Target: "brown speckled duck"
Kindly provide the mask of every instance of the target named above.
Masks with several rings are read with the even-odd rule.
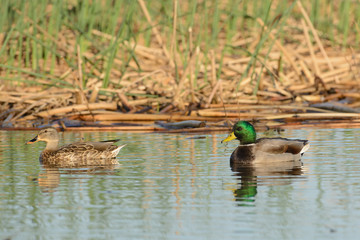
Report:
[[[309,149],[309,142],[306,140],[279,138],[264,138],[256,139],[256,133],[254,128],[248,121],[238,121],[233,127],[232,133],[225,139],[221,142],[227,142],[236,139],[240,141],[240,145],[234,150],[230,158],[230,164],[232,168],[236,168],[242,165],[257,164],[262,165],[293,161],[299,160],[303,153]]]
[[[52,127],[41,129],[36,137],[26,143],[31,144],[35,142],[42,141],[47,143],[45,148],[39,158],[40,162],[45,165],[49,166],[70,168],[71,167],[83,167],[90,166],[111,165],[118,164],[116,157],[120,151],[125,145],[118,146],[113,144],[119,141],[119,139],[99,142],[78,142],[58,147],[59,139],[59,135],[56,129]]]

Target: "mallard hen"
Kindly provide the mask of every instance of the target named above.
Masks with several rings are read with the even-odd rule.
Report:
[[[97,142],[77,142],[62,146],[63,147],[58,147],[59,139],[59,135],[56,129],[52,127],[41,129],[36,137],[26,143],[31,144],[35,142],[42,141],[46,142],[46,146],[40,155],[39,159],[41,163],[48,166],[61,167],[73,167],[94,166],[118,164],[116,157],[120,150],[126,145],[112,145],[120,140],[120,139]]]

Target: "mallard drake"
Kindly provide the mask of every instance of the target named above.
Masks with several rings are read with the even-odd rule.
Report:
[[[56,129],[52,127],[41,129],[36,137],[26,143],[31,144],[35,142],[42,141],[46,142],[46,146],[40,155],[39,159],[41,163],[47,166],[62,167],[71,167],[92,166],[109,165],[118,164],[116,157],[120,151],[125,145],[118,146],[113,144],[119,141],[119,139],[99,142],[78,142],[58,147],[59,139],[59,135]]]
[[[232,168],[236,168],[242,165],[257,164],[270,164],[276,162],[298,161],[304,152],[308,150],[310,146],[308,140],[291,139],[283,138],[264,138],[256,139],[256,132],[252,124],[246,121],[238,121],[233,127],[232,131],[228,137],[222,141],[222,143],[237,139],[240,141],[240,145],[234,150],[230,158],[230,164]]]

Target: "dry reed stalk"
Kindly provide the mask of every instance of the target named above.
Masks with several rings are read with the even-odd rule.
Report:
[[[194,83],[193,74],[190,74],[189,77],[190,88],[191,96],[191,102],[195,102],[196,100],[194,92]],[[193,53],[193,42],[192,29],[190,26],[188,30],[189,36],[189,41],[190,57]],[[192,73],[194,72],[194,68],[193,65],[190,65],[189,68],[189,72]]]
[[[252,118],[260,116],[264,116],[264,114],[258,113],[249,113],[251,112],[243,113],[224,112],[211,111],[213,112],[207,111],[209,112],[204,112],[200,110],[196,110],[198,111],[193,111],[191,114],[191,116],[195,116],[213,118]]]
[[[18,14],[22,16],[25,20],[26,21],[31,23],[36,29],[53,42],[54,42],[57,47],[58,48],[63,51],[67,53],[70,53],[70,49],[64,42],[60,41],[54,37],[41,27],[37,24],[30,18],[23,14],[19,9],[13,8],[14,11]]]
[[[80,46],[81,45],[77,44],[77,56],[78,72],[78,86],[80,90],[82,93],[83,95],[82,89],[83,91],[82,81],[83,81],[82,64],[82,60]]]
[[[115,103],[91,103],[89,104],[73,105],[71,106],[54,109],[37,113],[36,112],[36,116],[30,115],[27,116],[22,119],[27,120],[35,119],[37,115],[37,117],[47,118],[52,116],[53,115],[57,115],[67,113],[74,111],[94,110],[101,109],[113,110],[114,112],[117,108],[117,104]]]
[[[291,50],[284,47],[282,45],[271,32],[269,34],[270,38],[274,40],[276,45],[284,55],[287,60],[288,60],[290,64],[293,68],[298,76],[299,79],[302,79],[301,75],[301,71],[300,70],[292,58],[290,54],[292,54],[292,52]],[[264,23],[260,18],[257,18],[257,22],[266,30],[267,30],[267,28]]]
[[[159,112],[161,113],[167,113],[174,108],[174,105],[172,104],[170,104],[168,105]]]
[[[342,96],[347,97],[360,99],[360,93],[354,93],[350,92],[348,93],[342,93]]]
[[[77,48],[77,55],[78,73],[78,80],[79,96],[79,101],[77,101],[77,104],[81,104],[85,103],[88,107],[88,109],[90,112],[91,114],[91,110],[89,107],[89,103],[83,90],[83,79],[82,64],[82,60],[80,46],[78,43]]]
[[[307,24],[310,28],[315,39],[319,47],[322,54],[326,60],[327,63],[330,69],[330,70],[334,70],[334,68],[327,54],[319,37],[316,30],[313,25],[307,13],[303,7],[301,1],[297,1],[297,4]],[[338,80],[339,79],[335,78],[335,81],[338,82]]]
[[[326,101],[333,101],[339,98],[343,98],[345,96],[341,93],[336,93],[338,94],[333,94],[329,96],[324,97],[325,100],[326,98]]]
[[[68,68],[68,70],[64,71],[59,77],[59,79],[65,79],[66,78],[72,73],[73,69],[72,68]]]
[[[127,86],[123,89],[124,92],[128,91],[133,87],[134,87],[139,83],[144,80],[144,79],[149,78],[154,75],[159,73],[163,73],[166,77],[166,73],[165,71],[161,69],[158,69],[149,73],[145,73],[144,75],[133,81]],[[101,89],[104,91],[113,91],[110,89]]]
[[[154,104],[156,103],[161,104],[172,103],[172,101],[173,100],[162,97],[160,98],[149,98],[134,100],[129,100],[128,103],[133,106],[145,105]]]
[[[304,124],[285,124],[278,127],[278,128],[285,129],[292,129],[305,128],[303,127],[310,128],[326,128],[330,129],[339,128],[360,128],[360,122],[353,122],[355,121],[347,122],[349,121],[343,122],[334,122],[334,120],[329,121],[325,122],[324,121],[320,122],[316,122],[312,123],[312,122]]]
[[[247,64],[251,59],[251,57],[241,57],[243,58],[236,59],[232,59],[225,61],[223,65],[226,66],[240,64]]]
[[[300,102],[305,101],[314,103],[318,103],[322,102],[324,98],[323,97],[322,95],[301,95],[296,98],[296,101]]]
[[[145,58],[147,58],[153,62],[149,62],[150,65],[153,65],[155,60],[155,63],[166,63],[168,62],[168,58],[167,57],[163,55],[163,51],[156,48],[146,47],[141,45],[137,43],[129,42],[125,41],[124,44],[125,45],[129,48],[134,49],[134,50],[136,54]],[[141,67],[143,70],[146,69],[147,66],[145,65]],[[153,70],[152,66],[149,70],[151,71]]]
[[[354,80],[353,77],[351,77],[350,78],[349,73],[345,72],[344,73],[336,75],[336,76],[339,80],[339,82],[346,84],[345,82],[347,81],[351,81]],[[327,83],[335,81],[335,76],[331,76],[333,77],[324,78],[323,80],[326,84]],[[358,84],[354,85],[357,87],[360,85]],[[339,90],[341,87],[340,85]]]
[[[27,96],[27,97],[31,96],[29,97],[39,96],[39,93],[25,92],[20,92],[22,91],[17,92],[13,91],[0,91],[0,95],[3,97],[5,95],[20,95],[22,97]]]
[[[274,84],[276,91],[277,91],[285,96],[289,97],[290,98],[294,97],[293,96],[293,94],[289,92],[283,88],[282,89],[279,85],[279,82],[281,82],[280,80],[276,82],[275,80]]]
[[[153,32],[158,43],[162,48],[163,52],[168,59],[169,63],[172,68],[175,66],[173,61],[172,60],[160,35],[159,32],[156,27],[153,23],[151,19],[151,17],[143,0],[138,0],[138,2],[147,20],[151,27],[152,31]]]
[[[130,104],[129,103],[125,95],[120,91],[118,91],[117,94],[121,102],[129,111],[134,109],[134,107]]]
[[[178,2],[177,0],[173,0],[173,28],[171,40],[170,51],[170,56],[172,60],[176,63],[176,56],[175,58],[176,52],[176,44],[177,20],[177,12]]]
[[[166,133],[199,133],[216,132],[224,132],[224,131],[228,132],[229,130],[229,128],[227,127],[203,127],[199,128],[189,128],[181,129],[165,130],[163,129],[158,131],[160,131]]]
[[[189,62],[183,73],[182,77],[180,79],[174,94],[173,101],[174,105],[175,105],[181,110],[185,109],[184,108],[184,104],[182,99],[181,98],[181,91],[183,90],[183,86],[188,74],[192,74],[193,73],[189,73],[190,66],[192,65],[199,54],[200,52],[200,48],[198,47],[196,47],[195,54],[194,54],[190,57]]]
[[[218,90],[221,86],[222,82],[221,79],[218,79],[218,80],[215,86],[214,86],[210,95],[205,106],[205,108],[208,108],[210,104],[213,99],[213,98]]]
[[[89,103],[95,103],[95,102],[98,96],[99,90],[100,89],[96,86],[94,86],[94,87],[91,94],[89,99]]]
[[[251,43],[254,41],[253,37],[250,37],[243,39],[236,40],[236,38],[242,37],[242,32],[241,34],[239,33],[234,36],[232,41],[230,42],[232,42],[232,46],[237,47],[250,44]]]
[[[308,68],[304,62],[305,61],[301,61],[300,59],[299,63],[302,70],[306,77],[306,78],[310,84],[314,84],[314,77],[313,75]]]
[[[226,127],[215,127],[207,128],[209,127],[197,128],[177,129],[169,130],[153,126],[110,126],[112,127],[106,126],[101,126],[97,127],[66,127],[66,131],[120,131],[141,132],[148,133],[146,132],[150,132],[173,133],[188,133],[215,132],[217,131],[222,132],[230,130]]]
[[[93,29],[91,33],[97,36],[100,36],[104,38],[110,40],[112,40],[116,39],[114,37],[110,35],[99,31],[100,30],[94,29]]]
[[[228,77],[235,77],[242,73],[242,72],[239,68],[229,65],[230,66],[225,66],[222,68],[222,72]]]
[[[123,131],[142,132],[149,132],[160,131],[163,129],[152,126],[98,126],[100,127],[94,126],[84,126],[82,127],[66,127],[66,131],[77,131],[81,130],[82,131]]]
[[[134,43],[126,41],[120,43],[125,46],[134,50],[136,54],[157,62],[162,61],[167,62],[169,61],[169,57],[165,54],[165,56],[161,55],[165,52],[163,50],[159,50],[155,48],[151,48],[143,46],[138,43]],[[91,31],[93,35],[104,37],[103,38],[113,41],[116,39],[115,37],[105,33],[99,31],[95,29]],[[118,59],[114,59],[114,60],[117,64],[122,65],[122,61]],[[131,62],[128,64],[133,65],[131,66],[135,68],[138,67]],[[145,66],[142,67],[146,67],[146,64]]]
[[[7,103],[5,104],[14,103],[16,104],[17,103],[32,104],[37,101],[35,100],[24,100],[24,99],[20,97],[16,97],[3,95],[3,98],[0,98],[0,102]]]
[[[164,62],[168,61],[166,60],[168,59],[161,57],[163,56],[155,55],[155,54],[144,51],[139,50],[136,46],[135,51],[135,52],[138,56],[139,55],[143,57],[159,63]]]
[[[216,64],[215,54],[214,50],[210,50],[209,53],[210,57],[209,57],[211,61],[211,86],[214,88],[217,81],[216,76],[216,66],[215,62]]]
[[[257,109],[269,109],[269,106],[265,105],[261,105],[243,104],[239,105],[235,104],[231,104],[227,103],[228,104],[210,104],[209,108],[207,109],[199,109],[198,111],[204,112],[211,111],[223,111],[224,109],[224,108],[228,111],[246,110]],[[273,107],[278,107],[278,105],[277,105]]]
[[[354,58],[355,59],[360,58],[360,55],[355,54],[353,55],[348,55],[344,54],[346,55],[340,57],[334,56],[329,57],[329,60],[334,64],[338,65],[344,63],[349,64],[347,60],[345,59],[350,58],[350,59]],[[318,56],[316,60],[318,64],[325,64],[327,63],[326,59],[321,56]]]
[[[335,69],[331,71],[324,72],[323,74],[322,74],[318,76],[326,82],[329,82],[339,75],[343,74],[344,73],[348,74],[347,73],[351,70],[348,68],[338,68],[340,69]]]
[[[321,73],[317,63],[317,60],[315,55],[314,48],[311,42],[310,37],[308,32],[308,28],[306,24],[305,23],[304,19],[301,19],[302,27],[303,25],[303,30],[305,37],[306,42],[309,50],[312,62],[313,68],[314,71],[316,75],[320,75]]]
[[[22,98],[18,97],[9,96],[5,94],[2,94],[2,97],[0,98],[0,102],[2,102],[6,104],[11,103],[17,103],[22,102],[31,104],[35,102],[31,100],[25,100],[25,102]]]
[[[0,102],[24,103],[29,104],[34,104],[32,103],[39,101],[37,100],[49,99],[60,98],[64,99],[71,98],[72,96],[71,92],[65,93],[48,93],[44,92],[36,93],[30,93],[22,92],[18,91],[20,92],[0,92]]]
[[[120,112],[116,112],[109,110],[92,110],[91,113],[87,110],[82,110],[84,111],[69,112],[65,114],[66,117],[70,117],[74,116],[76,117],[80,115],[88,115],[92,114],[96,115],[95,114],[99,115],[104,114],[117,114]]]
[[[12,117],[11,121],[15,121],[21,117],[26,113],[36,106],[40,104],[41,103],[43,103],[43,100],[39,100],[41,101],[38,101],[32,104],[27,107],[21,112],[13,118]]]
[[[277,93],[266,91],[259,91],[261,90],[257,91],[257,95],[260,96],[262,96],[275,98],[282,96],[278,93]]]
[[[118,113],[116,114],[108,114],[94,115],[94,120],[97,121],[177,121],[192,120],[207,121],[209,120],[212,121],[216,119],[210,117],[190,116],[179,115],[167,114],[128,114]],[[81,116],[81,119],[85,121],[91,121],[92,119],[88,116]]]
[[[274,116],[266,116],[261,118],[264,119],[269,120],[276,119],[280,119],[298,121],[307,120],[311,119],[311,120],[332,119],[358,119],[360,118],[360,114],[358,113],[341,113],[335,112],[333,113],[306,113],[286,114],[281,114]]]

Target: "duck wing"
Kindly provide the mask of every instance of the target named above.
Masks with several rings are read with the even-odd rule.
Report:
[[[116,139],[114,140],[109,140],[98,142],[86,142],[86,144],[90,145],[95,149],[99,151],[113,150],[119,147],[119,146],[113,144],[119,141],[120,141],[120,139]]]
[[[262,138],[257,140],[256,145],[256,151],[260,151],[265,152],[271,154],[277,154],[290,153],[296,155],[296,154],[300,154],[304,152],[308,149],[309,145],[308,141],[306,140],[295,139],[279,138]]]
[[[98,142],[78,142],[62,146],[56,151],[59,153],[67,153],[74,152],[79,153],[88,152],[102,152],[113,151],[113,150],[118,148],[120,146],[114,145],[112,145],[120,140],[121,139],[117,139],[115,140],[110,140]]]

